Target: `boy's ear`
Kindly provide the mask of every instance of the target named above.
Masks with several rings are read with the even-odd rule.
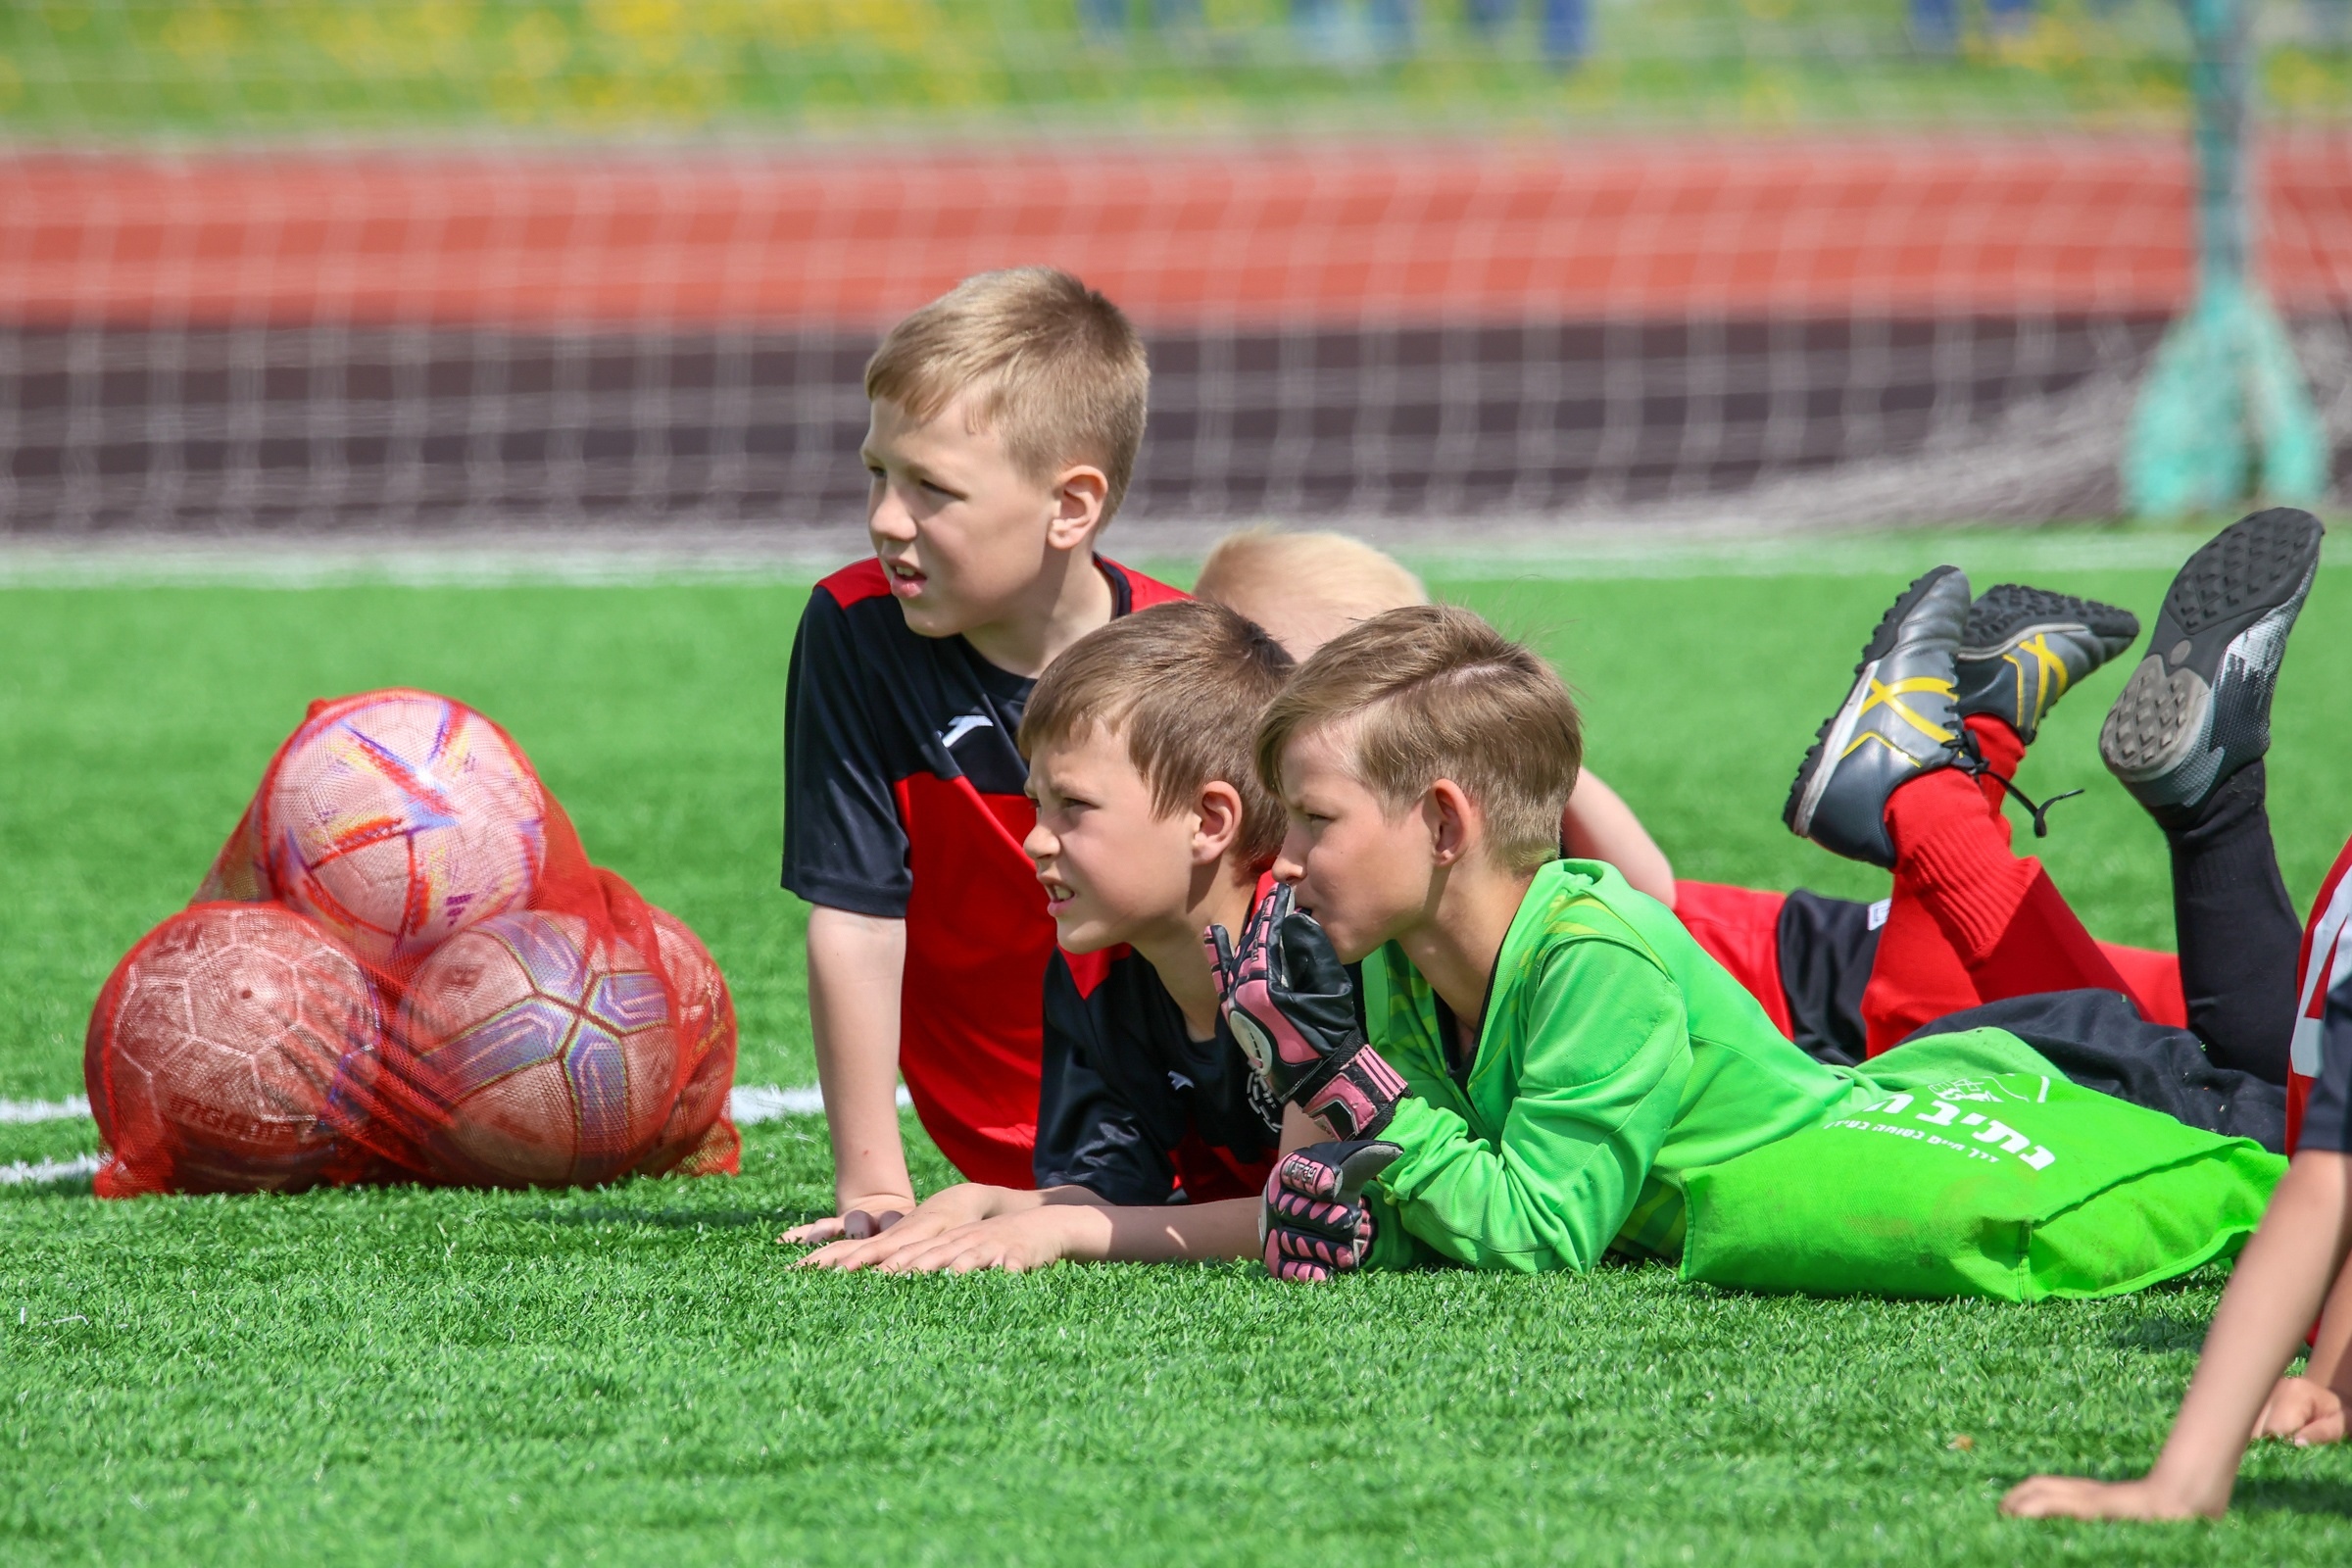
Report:
[[[1432,835],[1433,860],[1441,866],[1451,865],[1467,857],[1483,831],[1483,818],[1477,806],[1453,780],[1441,778],[1431,786],[1423,801],[1423,813]]]
[[[1213,779],[1202,786],[1194,804],[1199,820],[1192,844],[1193,861],[1200,866],[1220,862],[1238,840],[1244,823],[1244,808],[1237,789],[1228,782]]]
[[[1048,542],[1052,548],[1071,551],[1082,545],[1102,522],[1108,496],[1108,478],[1101,468],[1081,464],[1061,471],[1053,489],[1056,509],[1049,526]]]

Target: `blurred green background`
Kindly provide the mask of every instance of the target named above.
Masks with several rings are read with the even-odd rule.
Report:
[[[2106,126],[2176,123],[2185,99],[2184,33],[2175,0],[2056,0],[1989,16],[1977,0],[1953,7],[1948,37],[1926,29],[1904,0],[1602,0],[1591,6],[1586,53],[1570,62],[1546,28],[1543,2],[1201,0],[18,0],[0,9],[0,134],[30,141],[150,137],[425,136],[489,128],[558,137],[716,132],[859,135],[975,123],[1005,129],[1103,121],[1142,130],[1544,128],[1578,124],[1737,126],[1941,122]],[[2339,0],[2273,0],[2261,11],[2262,82],[2274,116],[2335,121],[2352,113],[2352,9]]]

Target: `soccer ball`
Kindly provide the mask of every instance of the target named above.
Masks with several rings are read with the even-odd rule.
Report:
[[[414,691],[388,691],[335,706],[298,730],[277,765],[264,809],[270,875],[283,901],[318,919],[372,963],[391,964],[415,958],[473,922],[526,903],[544,860],[543,796],[526,763],[482,715],[446,699]]]
[[[85,1078],[100,1135],[136,1190],[235,1191],[291,1190],[315,1181],[333,1149],[321,1116],[341,1057],[375,1042],[378,1012],[366,974],[352,954],[315,924],[274,905],[207,903],[172,915],[132,951],[109,979],[94,1009],[85,1047]]]
[[[703,944],[683,922],[665,910],[648,906],[656,931],[662,964],[668,976],[679,1013],[677,1034],[684,1056],[684,1087],[651,1152],[638,1165],[640,1172],[659,1175],[686,1163],[691,1172],[703,1173],[701,1155],[713,1153],[725,1163],[733,1151],[707,1151],[701,1147],[726,1106],[736,1062],[736,1021],[730,994],[720,971]]]
[[[569,915],[517,910],[482,920],[443,944],[420,965],[408,992],[399,1026],[421,1097],[448,1117],[428,1151],[448,1178],[503,1185],[593,1184],[616,1177],[647,1153],[673,1107],[678,1080],[677,1039],[662,981],[624,942],[592,943],[586,922]]]

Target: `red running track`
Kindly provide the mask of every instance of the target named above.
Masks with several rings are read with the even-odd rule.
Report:
[[[1047,261],[1076,270],[1154,328],[1751,315],[2169,313],[2184,300],[2191,276],[2186,149],[2167,139],[1942,138],[1749,142],[1617,141],[1250,148],[1204,151],[866,155],[22,155],[0,158],[0,317],[23,324],[494,324],[531,329],[881,323],[981,268]],[[2352,135],[2280,141],[2268,151],[2266,274],[2285,310],[2341,309],[2352,296]]]

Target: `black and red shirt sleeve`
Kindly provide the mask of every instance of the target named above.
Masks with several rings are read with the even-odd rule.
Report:
[[[1081,958],[1091,984],[1082,989],[1067,955],[1057,951],[1049,958],[1044,993],[1044,1046],[1034,1176],[1039,1188],[1077,1185],[1115,1205],[1164,1204],[1179,1199],[1166,1103],[1132,1094],[1133,1067],[1106,1057],[1115,1043],[1104,1040],[1105,1009],[1089,1004],[1099,995],[1108,962],[1143,962],[1121,949],[1108,957]]]
[[[880,691],[889,664],[887,639],[861,634],[853,614],[879,610],[897,618],[896,602],[858,591],[870,586],[853,577],[854,567],[817,586],[804,612],[791,657],[786,702],[783,886],[809,903],[874,916],[904,917],[911,885],[908,839],[892,791],[905,746],[886,743]]]

